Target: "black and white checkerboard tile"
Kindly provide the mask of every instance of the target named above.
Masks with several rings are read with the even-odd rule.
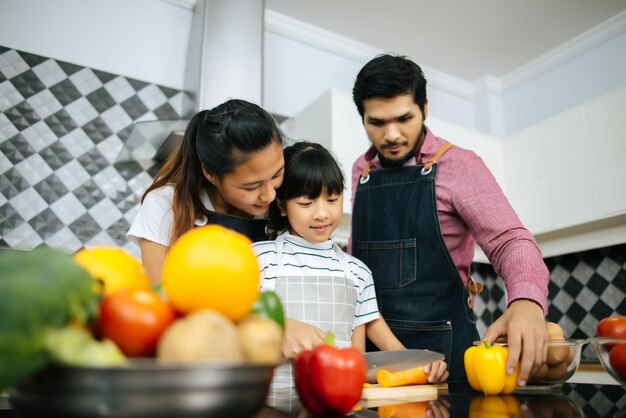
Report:
[[[586,338],[595,336],[597,324],[600,319],[615,314],[626,315],[626,243],[609,247],[544,259],[550,271],[548,320],[558,323],[563,328],[566,335],[571,338]],[[479,333],[483,334],[486,326],[499,317],[506,308],[506,292],[501,281],[490,266],[474,264],[472,277],[484,283],[485,289],[476,302],[475,311],[479,319]],[[583,352],[583,358],[593,359],[597,357],[592,347],[586,346]]]
[[[126,241],[125,234],[138,208],[138,198],[152,180],[152,163],[114,163],[135,122],[187,118],[193,111],[193,96],[186,92],[0,46],[0,247],[31,249],[43,244],[75,251],[85,246],[107,244],[121,246],[136,255],[138,249]]]

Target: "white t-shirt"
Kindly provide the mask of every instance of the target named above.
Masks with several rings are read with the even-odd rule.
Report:
[[[169,247],[172,227],[173,223],[173,215],[172,206],[174,191],[174,187],[170,185],[166,185],[153,190],[147,194],[127,234],[127,239],[139,245],[141,238]],[[208,210],[213,211],[215,210],[205,190],[202,190],[200,197],[202,202]],[[196,220],[196,225],[202,225],[203,220]]]
[[[283,275],[306,276],[345,276],[331,239],[321,243],[312,243],[300,237],[286,233],[282,255],[283,259]],[[354,284],[357,291],[357,302],[354,327],[365,324],[380,317],[377,304],[374,284],[371,271],[363,262],[344,252],[353,275],[349,275],[353,281],[355,276],[358,280]],[[251,245],[257,255],[262,282],[261,291],[274,290],[277,273],[277,266],[275,258],[276,252],[276,241],[261,241]]]

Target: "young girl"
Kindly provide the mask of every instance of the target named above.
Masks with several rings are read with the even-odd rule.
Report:
[[[271,115],[257,105],[241,100],[230,100],[212,109],[199,112],[190,121],[179,149],[165,164],[142,197],[142,205],[127,235],[129,239],[140,245],[143,265],[154,284],[160,283],[162,266],[169,246],[181,235],[192,228],[210,223],[216,223],[245,234],[253,241],[266,239],[267,211],[282,181],[284,164],[281,135]]]
[[[365,352],[366,324],[368,325],[367,335],[373,343],[382,348],[404,348],[379,315],[371,272],[364,263],[341,250],[331,237],[342,219],[344,180],[341,170],[332,155],[321,145],[308,142],[300,142],[284,149],[285,166],[283,184],[277,191],[277,199],[270,207],[269,220],[271,229],[281,232],[274,241],[258,242],[252,246],[258,256],[262,280],[262,290],[275,290],[282,299],[287,317],[313,326],[323,338],[326,332],[334,332],[336,344],[340,347],[353,346]],[[295,396],[291,365],[287,364],[277,368],[268,400],[270,406],[279,410],[292,412],[298,406]],[[287,357],[294,357],[302,350],[311,348],[319,342],[304,346],[290,336],[289,321],[283,353]],[[447,378],[446,363],[438,362],[431,365],[431,381],[441,381]]]

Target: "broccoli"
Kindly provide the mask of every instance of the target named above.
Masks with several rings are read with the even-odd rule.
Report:
[[[75,359],[70,355],[59,354],[67,351],[67,341],[76,340],[76,332],[63,332],[65,328],[85,327],[96,317],[101,297],[90,274],[74,262],[71,256],[60,251],[46,247],[41,247],[31,251],[9,250],[0,250],[0,358],[0,391],[16,383],[19,379],[40,369],[53,362],[80,364],[89,363],[79,351],[84,350],[94,352],[94,346],[105,344],[93,339],[90,334],[83,329],[82,345],[76,345]],[[124,355],[115,350],[110,360],[94,358],[92,363],[103,364],[119,364]]]

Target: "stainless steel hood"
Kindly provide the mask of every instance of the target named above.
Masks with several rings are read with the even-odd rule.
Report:
[[[198,0],[194,8],[191,26],[185,73],[185,90],[196,93],[197,110],[211,108],[231,98],[241,98],[262,105],[262,76],[264,0]],[[137,122],[116,161],[165,161],[178,146],[182,140],[183,133],[189,121],[190,120],[162,120]]]
[[[164,162],[178,147],[182,140],[185,128],[190,120],[163,120],[136,122],[125,144],[115,162],[142,161],[151,161]]]

